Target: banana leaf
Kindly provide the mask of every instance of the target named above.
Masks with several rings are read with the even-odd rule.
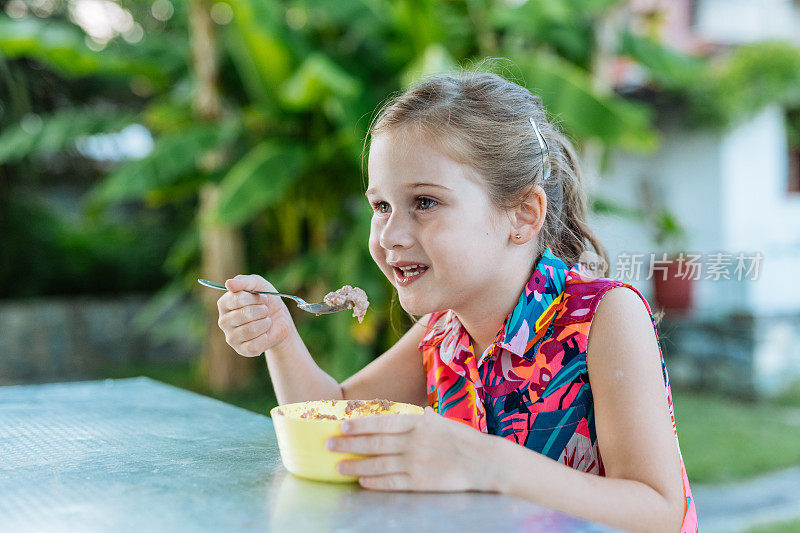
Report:
[[[279,97],[282,104],[288,109],[294,111],[302,111],[309,110],[318,106],[330,97],[347,99],[357,97],[362,89],[361,83],[354,77],[350,75],[323,53],[312,53],[303,62],[293,76],[286,81],[280,88]]]
[[[86,35],[78,28],[69,24],[52,20],[43,20],[30,17],[17,20],[0,18],[0,53],[9,58],[29,57],[37,60],[68,77],[77,78],[93,75],[118,76],[129,78],[137,75],[145,77],[158,86],[163,86],[167,79],[167,70],[170,65],[178,65],[179,56],[170,54],[148,59],[141,56],[135,57],[136,51],[134,47],[125,47],[127,53],[118,53],[109,49],[98,52],[90,49],[85,43]],[[173,58],[173,62],[168,61],[169,56]],[[168,51],[172,47],[165,47]]]
[[[621,41],[621,47],[620,52],[631,57],[638,63],[647,69],[655,81],[665,88],[680,88],[689,84],[703,73],[705,60],[689,55],[673,49],[646,37],[637,35],[629,31],[623,34]]]
[[[298,144],[288,144],[270,140],[260,143],[233,166],[220,182],[220,196],[216,211],[211,213],[205,223],[223,223],[237,225],[249,221],[256,213],[280,202],[291,184],[297,179],[302,172],[304,163],[308,156],[306,149]]]
[[[591,78],[587,72],[548,52],[540,51],[534,54],[513,58],[525,75],[528,88],[541,97],[545,107],[555,119],[563,123],[569,134],[579,139],[595,138],[606,144],[632,150],[647,151],[654,149],[658,141],[658,136],[652,125],[652,111],[648,106],[627,101],[612,95],[598,95],[592,88]]]
[[[67,108],[43,117],[37,117],[26,124],[18,124],[10,127],[0,135],[0,164],[14,162],[31,156],[47,156],[74,146],[81,137],[100,133],[115,132],[135,122],[137,116],[131,112],[111,112],[89,108]]]
[[[174,183],[186,174],[196,172],[198,159],[210,149],[229,142],[240,132],[240,124],[235,118],[221,125],[217,124],[201,124],[180,133],[164,135],[156,139],[153,152],[148,157],[124,163],[91,192],[89,196],[89,203],[92,209],[108,203],[142,198],[152,191],[163,188]]]

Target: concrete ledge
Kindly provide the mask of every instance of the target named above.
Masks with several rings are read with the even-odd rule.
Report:
[[[666,315],[658,327],[659,336],[672,383],[681,386],[725,393],[751,399],[774,397],[800,381],[800,314],[765,316],[733,314],[725,317],[709,318],[677,318]]]
[[[188,338],[180,343],[157,343],[146,333],[136,331],[132,324],[134,318],[148,300],[148,295],[130,295],[113,298],[80,297],[62,298],[39,298],[28,300],[9,300],[0,302],[0,384],[28,383],[96,378],[101,370],[109,365],[164,361],[185,361],[193,358],[200,348]]]
[[[706,532],[737,532],[744,531],[755,526],[792,520],[800,517],[800,465],[742,482],[719,485],[698,485],[692,487],[698,514],[699,530]]]

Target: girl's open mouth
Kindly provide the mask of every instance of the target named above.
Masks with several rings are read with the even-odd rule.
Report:
[[[428,267],[418,267],[406,270],[405,271],[397,267],[393,267],[397,284],[403,287],[407,286],[415,281],[423,275],[428,269]]]

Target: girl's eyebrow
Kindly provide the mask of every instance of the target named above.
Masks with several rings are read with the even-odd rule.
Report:
[[[430,186],[452,191],[452,189],[442,185],[434,183],[428,182],[416,182],[408,185],[407,184],[407,188],[411,188],[411,189],[420,187],[425,186]],[[375,188],[371,188],[366,191],[365,196],[376,192]]]

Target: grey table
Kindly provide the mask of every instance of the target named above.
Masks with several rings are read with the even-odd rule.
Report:
[[[364,490],[357,484],[331,484],[304,480],[287,473],[282,464],[270,418],[146,378],[0,387],[0,531],[335,531],[412,530],[419,531],[468,530],[612,531],[602,526],[591,524],[519,499],[485,493],[393,493]]]

